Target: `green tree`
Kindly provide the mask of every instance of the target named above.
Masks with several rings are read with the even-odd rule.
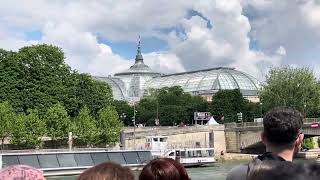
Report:
[[[84,143],[90,146],[91,146],[96,143],[97,139],[98,131],[95,120],[92,116],[91,117],[90,111],[85,105],[85,107],[81,109],[78,115],[74,120],[75,126],[74,133],[80,141],[82,143]]]
[[[51,140],[55,140],[64,138],[68,136],[68,133],[70,129],[70,120],[66,110],[65,109],[59,102],[48,109],[44,117],[44,119],[46,123],[47,131],[47,135],[53,139]]]
[[[2,147],[3,150],[5,138],[9,137],[11,135],[12,131],[12,124],[14,124],[16,119],[16,116],[11,105],[10,106],[9,102],[4,102],[0,103],[0,135]]]
[[[123,124],[119,119],[117,112],[114,107],[109,105],[104,108],[101,109],[98,113],[97,125],[99,129],[99,143],[102,144],[113,144],[119,141],[120,133],[123,126]]]
[[[121,101],[115,100],[113,102],[114,107],[115,105],[116,111],[117,111],[119,115],[121,120],[122,120],[124,125],[127,126],[131,126],[133,125],[132,121],[133,113],[133,107],[128,104],[129,103],[125,101]]]
[[[302,148],[305,149],[310,150],[308,149],[313,149],[315,144],[314,143],[312,138],[307,138],[303,140],[302,144]]]
[[[139,123],[142,123],[148,125],[155,125],[155,119],[157,118],[157,114],[159,114],[160,124],[164,126],[177,124],[184,123],[191,124],[193,119],[193,113],[199,111],[203,112],[208,110],[208,102],[199,96],[193,96],[189,93],[185,93],[180,86],[175,86],[173,87],[166,87],[157,90],[153,89],[148,90],[149,96],[143,99],[139,102],[137,110],[138,110],[137,118]],[[156,112],[158,108],[158,113]]]
[[[112,94],[111,89],[106,83],[94,80],[93,80],[91,76],[73,71],[64,61],[65,57],[63,51],[59,48],[54,46],[44,44],[28,46],[22,48],[17,52],[6,51],[0,48],[0,101],[8,101],[13,107],[16,113],[22,112],[27,113],[27,109],[38,109],[40,116],[44,115],[48,108],[57,103],[60,102],[65,105],[67,112],[70,117],[74,117],[78,114],[80,109],[85,105],[96,115],[99,109],[100,109],[106,104],[111,104],[112,100]]]
[[[28,113],[27,115],[23,114],[18,115],[16,121],[13,125],[13,130],[12,134],[11,143],[14,144],[22,146],[26,148],[31,148],[40,147],[42,142],[41,139],[46,133],[46,126],[45,122],[40,119],[37,110],[28,110],[29,115]]]
[[[320,93],[319,84],[314,74],[309,68],[305,68],[280,67],[282,68],[275,68],[270,70],[266,78],[266,83],[265,83],[261,92],[261,97],[263,105],[266,111],[274,107],[279,106],[289,106],[295,108],[304,113],[306,117],[315,117],[319,115],[320,97]]]
[[[214,96],[213,94],[212,102],[210,106],[210,110],[211,114],[222,117],[223,116],[225,120],[221,123],[233,122],[237,121],[237,113],[241,113],[240,112],[244,113],[245,100],[242,95],[239,89],[234,89],[236,90],[224,90],[217,92]]]

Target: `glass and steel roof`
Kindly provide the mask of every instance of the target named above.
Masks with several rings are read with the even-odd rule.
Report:
[[[183,91],[197,94],[201,94],[212,93],[216,92],[220,90],[239,89],[244,96],[255,96],[260,88],[259,81],[253,77],[243,72],[238,71],[233,68],[218,67],[218,68],[207,69],[205,70],[187,72],[160,76],[153,79],[145,83],[145,89],[151,89],[149,88],[157,89],[165,87],[180,86],[185,90]]]
[[[126,90],[125,92],[124,82],[117,78],[111,77],[99,77],[95,76],[94,79],[106,82],[107,84],[111,86],[113,95],[113,98],[119,100],[125,100],[126,95],[125,94]]]

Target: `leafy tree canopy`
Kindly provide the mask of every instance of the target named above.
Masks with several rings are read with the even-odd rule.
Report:
[[[259,104],[257,104],[250,102],[243,97],[239,89],[234,89],[236,90],[222,90],[216,93],[212,98],[212,102],[209,108],[212,115],[217,116],[217,120],[219,120],[219,118],[224,117],[220,122],[221,123],[236,122],[238,119],[237,113],[242,113],[243,115],[242,114],[243,121],[252,121],[255,117],[259,117]]]
[[[314,74],[309,68],[305,68],[280,67],[282,68],[275,68],[270,70],[266,78],[266,82],[261,93],[263,107],[267,110],[277,106],[289,106],[297,109],[304,113],[306,117],[316,117],[319,115],[320,97],[320,87]]]
[[[119,118],[118,114],[114,107],[109,105],[100,110],[98,113],[97,126],[99,130],[99,142],[100,144],[104,144],[115,143],[119,141],[120,133],[121,130],[123,126],[123,124]]]
[[[48,109],[44,117],[46,124],[48,130],[47,135],[53,139],[54,140],[61,139],[67,137],[71,126],[71,123],[68,115],[67,112],[63,106],[59,103],[57,103]]]
[[[79,73],[72,70],[64,61],[65,57],[63,52],[59,47],[44,44],[38,45],[23,47],[17,52],[13,52],[0,49],[0,101],[8,101],[13,107],[16,112],[22,112],[27,113],[27,109],[37,109],[42,117],[49,107],[60,102],[65,106],[69,116],[74,117],[78,114],[80,109],[86,105],[95,115],[106,104],[111,104],[112,100],[112,94],[111,89],[106,83],[93,80],[89,75]]]
[[[74,120],[74,123],[75,127],[73,132],[81,142],[89,145],[90,146],[96,143],[97,141],[98,130],[96,124],[95,120],[91,115],[89,110],[85,105],[85,107],[81,109],[78,115]]]

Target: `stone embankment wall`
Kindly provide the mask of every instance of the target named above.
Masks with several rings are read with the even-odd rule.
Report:
[[[145,149],[146,136],[150,136],[159,135],[168,136],[168,148],[183,148],[206,147],[214,147],[217,155],[221,153],[221,151],[226,152],[226,147],[224,127],[223,125],[219,125],[215,126],[197,126],[175,127],[159,127],[153,128],[149,127],[137,128],[135,129],[135,134],[133,129],[134,128],[124,128],[124,137],[125,141],[124,145],[126,149]],[[134,134],[136,135],[134,139]],[[135,145],[133,144],[135,140]]]

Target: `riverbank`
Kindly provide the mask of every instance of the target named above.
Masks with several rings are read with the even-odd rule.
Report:
[[[217,157],[217,161],[225,162],[226,161],[245,161],[249,160],[248,161],[253,159],[254,158],[258,156],[255,154],[249,154],[233,153],[226,153],[223,155],[219,155],[221,156]]]

